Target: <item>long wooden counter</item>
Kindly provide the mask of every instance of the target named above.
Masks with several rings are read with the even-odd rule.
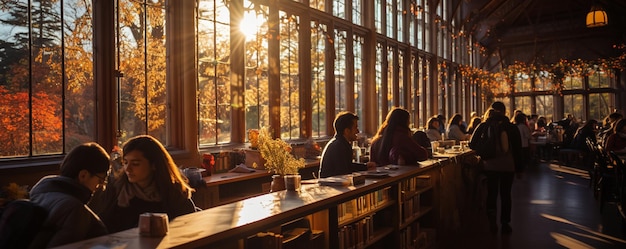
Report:
[[[367,179],[364,184],[353,186],[321,186],[317,184],[304,184],[299,192],[280,191],[261,195],[222,205],[176,218],[170,222],[168,235],[161,237],[146,237],[140,236],[137,228],[63,246],[58,248],[229,248],[243,248],[245,239],[259,232],[266,231],[299,218],[315,215],[317,220],[325,220],[325,225],[315,225],[314,229],[320,229],[327,233],[326,248],[336,248],[335,244],[340,242],[337,233],[341,225],[337,219],[338,206],[375,192],[385,191],[391,197],[379,208],[372,210],[371,216],[385,208],[390,210],[387,215],[397,215],[398,210],[402,211],[406,200],[405,195],[409,192],[405,185],[412,182],[417,176],[427,174],[432,180],[431,186],[414,192],[411,196],[433,189],[435,197],[430,201],[422,200],[431,204],[427,211],[434,210],[432,215],[434,230],[439,230],[438,219],[441,208],[437,195],[441,195],[439,185],[442,171],[444,167],[456,168],[458,155],[447,155],[448,158],[428,160],[417,166],[399,166],[394,170],[388,170],[390,177],[385,178]],[[396,238],[393,234],[401,233],[401,229],[408,225],[400,223],[417,220],[418,215],[410,219],[394,218],[383,237]]]

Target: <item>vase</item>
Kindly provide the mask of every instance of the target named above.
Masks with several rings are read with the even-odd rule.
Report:
[[[285,185],[285,181],[283,175],[273,175],[270,189],[270,192],[274,192],[281,191],[286,189]]]

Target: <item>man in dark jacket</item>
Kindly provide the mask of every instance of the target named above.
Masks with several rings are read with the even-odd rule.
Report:
[[[87,143],[78,146],[68,153],[60,166],[60,175],[46,176],[37,183],[30,192],[31,201],[45,208],[49,213],[41,231],[37,235],[30,247],[35,248],[53,247],[108,234],[106,227],[95,213],[86,205],[95,191],[106,183],[110,165],[109,156],[101,146],[95,143]]]
[[[511,233],[512,229],[510,225],[512,204],[511,195],[511,191],[513,180],[516,173],[519,177],[524,169],[521,138],[518,127],[510,122],[506,115],[505,106],[502,102],[494,102],[491,106],[489,116],[485,122],[480,124],[477,128],[470,143],[470,147],[474,147],[474,143],[481,143],[480,138],[475,133],[486,128],[480,126],[487,126],[494,127],[496,139],[500,144],[497,148],[498,153],[496,157],[487,159],[483,159],[484,171],[487,178],[487,187],[486,210],[489,221],[490,229],[494,233],[498,231],[497,218],[497,201],[499,193],[501,204],[500,221],[502,233]]]
[[[363,171],[368,170],[368,165],[352,162],[352,149],[351,142],[356,141],[358,132],[358,116],[349,112],[343,112],[338,114],[334,121],[335,135],[326,145],[322,153],[321,158],[319,176],[323,178],[332,176],[348,174],[358,171]],[[370,168],[375,168],[375,164],[371,164]]]

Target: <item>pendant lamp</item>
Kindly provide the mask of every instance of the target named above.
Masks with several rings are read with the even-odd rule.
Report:
[[[600,7],[596,5],[592,5],[592,7],[586,18],[586,25],[588,28],[604,26],[608,24],[608,20],[606,12]]]

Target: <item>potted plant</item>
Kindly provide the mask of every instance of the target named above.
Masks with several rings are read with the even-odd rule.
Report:
[[[268,170],[268,172],[274,173],[271,190],[272,191],[285,190],[284,177],[286,175],[297,175],[299,169],[305,167],[305,162],[303,158],[297,159],[291,154],[292,148],[289,144],[279,138],[273,139],[268,128],[264,127],[260,131],[258,138],[258,149],[260,152],[261,156],[265,161],[264,167]]]

